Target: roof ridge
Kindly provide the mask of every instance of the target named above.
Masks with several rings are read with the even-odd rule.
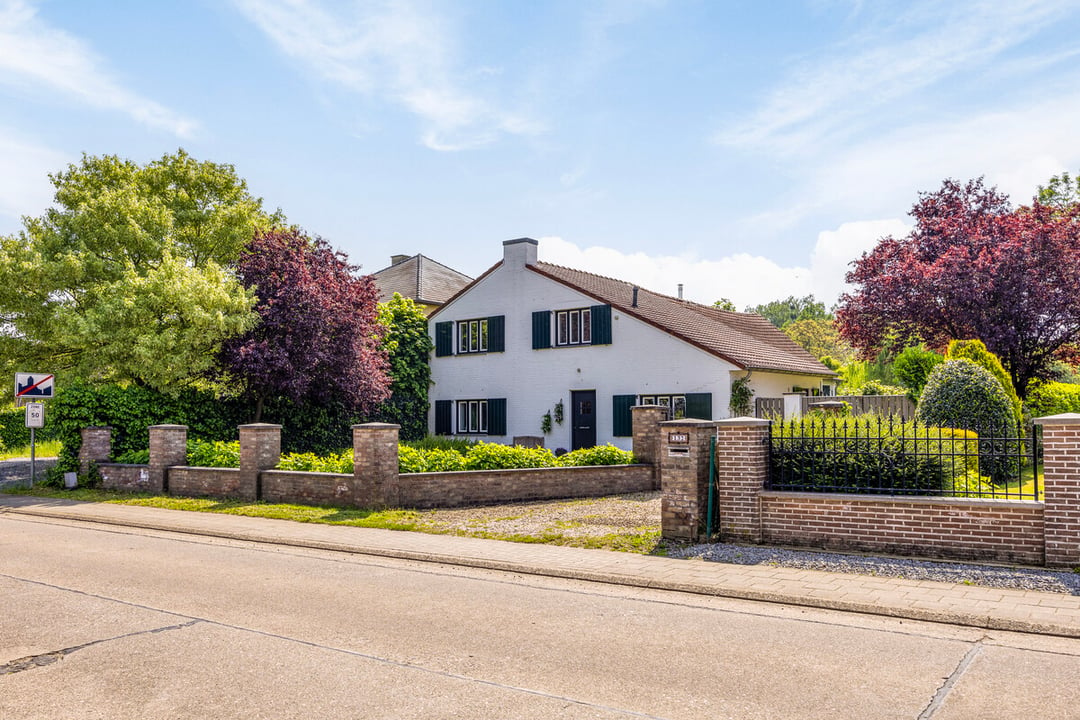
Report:
[[[463,277],[473,279],[472,277],[453,268],[418,252],[416,256],[418,259],[418,265],[424,261],[432,263]]]
[[[537,265],[541,264],[559,268],[573,272],[619,283],[648,293],[657,297],[718,313],[726,313],[739,316],[760,315],[755,313],[725,310],[687,299],[663,293],[638,284],[616,278],[553,263],[538,261]]]

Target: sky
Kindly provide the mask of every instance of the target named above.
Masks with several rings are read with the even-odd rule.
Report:
[[[1080,170],[1080,0],[879,0],[550,0],[365,1],[356,0],[0,0],[0,235],[12,234],[51,205],[50,175],[88,155],[116,155],[143,164],[183,148],[196,159],[231,164],[265,205],[344,252],[367,273],[384,268],[393,254],[421,254],[475,277],[501,259],[503,240],[537,238],[540,259],[637,283],[652,290],[707,303],[726,297],[741,308],[807,293],[832,306],[844,291],[847,266],[884,236],[906,234],[918,193],[937,190],[945,178],[985,178],[1021,205],[1055,174]]]

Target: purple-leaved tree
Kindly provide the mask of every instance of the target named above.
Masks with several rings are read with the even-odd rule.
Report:
[[[356,268],[321,239],[308,237],[297,229],[275,229],[257,233],[245,248],[236,269],[242,284],[255,290],[259,323],[250,332],[226,341],[220,356],[221,366],[255,403],[254,422],[260,422],[267,399],[282,397],[297,403],[339,402],[359,414],[367,414],[390,395],[386,353],[379,348],[384,329],[377,322],[377,293],[371,278],[355,276]]]
[[[943,349],[951,339],[979,339],[999,357],[1022,398],[1032,380],[1046,375],[1054,359],[1076,360],[1075,349],[1080,340],[1080,205],[1064,209],[1035,202],[1030,207],[1012,208],[1008,198],[978,179],[962,184],[948,179],[936,193],[923,193],[911,212],[916,226],[905,238],[886,237],[855,263],[846,280],[857,288],[841,298],[836,320],[842,336],[866,355],[872,355],[888,341],[910,344],[911,340],[922,340],[935,349]]]

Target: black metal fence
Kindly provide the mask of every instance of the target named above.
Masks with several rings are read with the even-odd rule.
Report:
[[[1004,499],[1041,499],[1041,432],[1038,426],[973,430],[961,428],[929,427],[897,418],[810,418],[785,422],[775,421],[770,428],[770,471],[767,489],[839,493],[964,497]]]

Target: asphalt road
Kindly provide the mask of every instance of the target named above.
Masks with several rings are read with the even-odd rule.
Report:
[[[1011,718],[1075,718],[1080,716],[1080,640],[1000,632],[532,576],[12,515],[0,516],[0,714],[2,718],[611,718]]]

